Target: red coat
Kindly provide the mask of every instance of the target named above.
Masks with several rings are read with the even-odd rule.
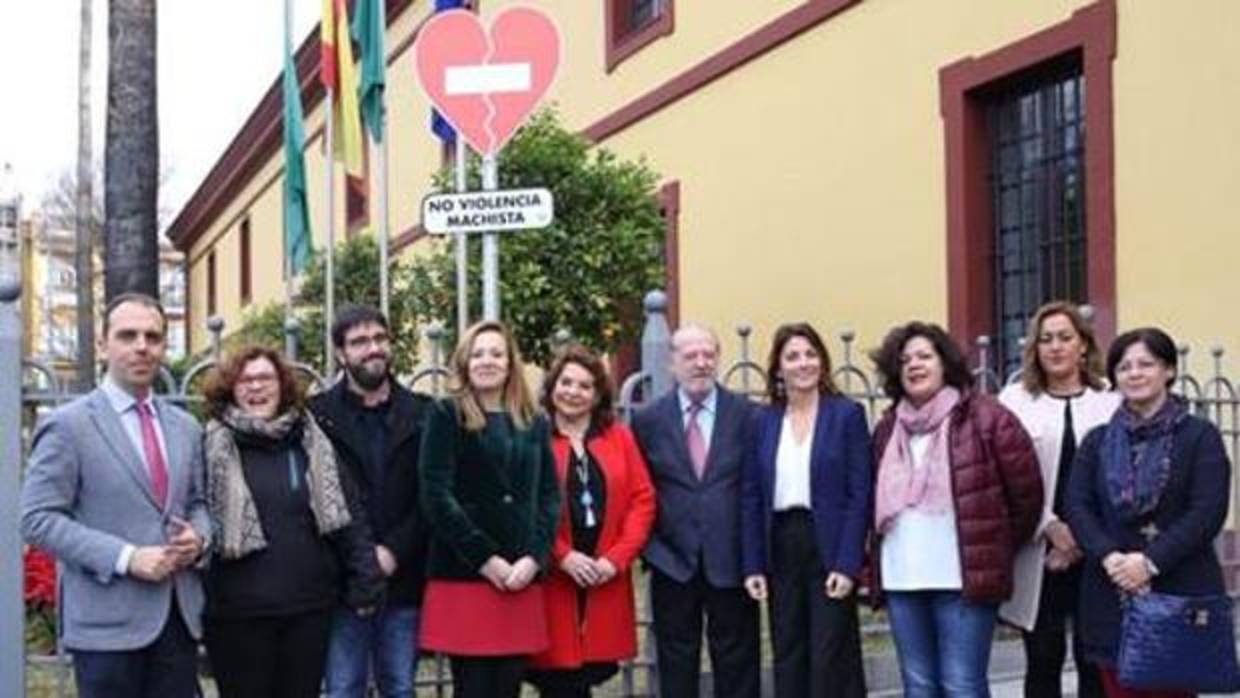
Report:
[[[1014,556],[1021,545],[1033,536],[1042,514],[1044,492],[1039,466],[1032,442],[1016,416],[990,396],[967,391],[950,416],[949,449],[951,483],[956,519],[964,598],[969,601],[998,603],[1008,599],[1012,590]],[[895,410],[890,409],[875,428],[873,442],[876,480],[894,426]],[[881,601],[880,538],[871,546],[870,591],[876,604]]]
[[[586,662],[614,661],[633,657],[636,653],[636,618],[630,566],[646,542],[655,517],[655,496],[644,460],[629,429],[621,424],[614,424],[588,440],[586,447],[603,474],[606,494],[604,514],[597,549],[598,556],[606,558],[619,572],[608,584],[588,590],[584,622],[580,622],[577,603],[577,586],[558,564],[572,549],[567,502],[563,504],[552,550],[552,570],[544,585],[550,646],[548,650],[532,657],[532,665],[538,668],[575,668]],[[570,443],[566,437],[556,434],[551,438],[557,473],[562,492],[566,487]]]

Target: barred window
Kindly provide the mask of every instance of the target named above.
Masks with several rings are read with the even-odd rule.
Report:
[[[1045,302],[1059,299],[1087,303],[1085,194],[1085,84],[1078,65],[1014,85],[994,96],[987,110],[992,155],[990,179],[993,208],[994,242],[994,328],[995,366],[1003,377],[1020,367],[1021,343],[1030,316]]]

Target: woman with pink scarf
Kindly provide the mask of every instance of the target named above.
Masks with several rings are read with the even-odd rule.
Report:
[[[1011,595],[1013,559],[1018,548],[1033,535],[1044,507],[1042,481],[1033,444],[1016,417],[991,397],[972,391],[972,376],[961,352],[941,326],[913,321],[892,330],[872,356],[892,405],[876,427],[873,443],[876,466],[875,505],[870,588],[875,604],[886,604],[899,659],[905,694],[910,698],[989,698],[988,663],[998,605]]]

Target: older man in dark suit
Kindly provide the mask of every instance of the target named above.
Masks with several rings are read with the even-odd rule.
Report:
[[[189,698],[198,695],[196,638],[200,637],[203,590],[193,564],[203,551],[211,531],[204,493],[204,473],[200,428],[190,415],[152,394],[165,348],[165,312],[155,299],[141,294],[121,294],[106,308],[101,349],[109,370],[100,388],[52,412],[37,427],[21,496],[23,533],[27,541],[52,553],[61,562],[62,640],[72,653],[79,697]]]
[[[657,649],[660,695],[671,698],[698,697],[700,656],[704,616],[716,698],[757,698],[759,694],[759,607],[743,592],[740,560],[740,478],[752,413],[747,399],[723,388],[716,382],[720,342],[711,330],[697,325],[685,325],[673,334],[671,366],[677,387],[635,416],[633,426],[657,492],[658,520],[642,556],[651,569],[651,593]]]

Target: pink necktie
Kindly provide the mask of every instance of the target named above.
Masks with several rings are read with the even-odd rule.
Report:
[[[168,483],[168,475],[166,466],[154,426],[151,408],[149,402],[141,402],[136,405],[139,418],[144,453],[149,473],[153,493],[161,508],[166,506]]]
[[[688,422],[685,429],[686,442],[695,474],[700,481],[703,477],[707,459],[707,450],[706,443],[697,418],[703,407],[701,403],[695,401],[688,409]]]

